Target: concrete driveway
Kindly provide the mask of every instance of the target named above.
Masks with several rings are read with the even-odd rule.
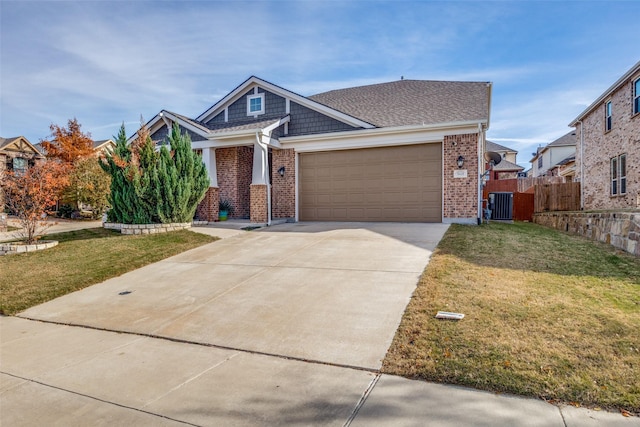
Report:
[[[23,317],[110,330],[136,333],[331,364],[351,366],[374,370],[379,368],[411,295],[432,251],[448,227],[441,224],[299,223],[281,225],[241,234],[182,254],[25,311]]]

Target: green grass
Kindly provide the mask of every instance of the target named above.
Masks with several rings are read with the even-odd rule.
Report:
[[[441,241],[419,283],[383,365],[384,372],[408,377],[469,386],[486,390],[539,397],[548,400],[640,413],[640,260],[604,245],[528,223],[493,224],[476,227],[452,226]],[[466,317],[459,322],[438,320],[433,317],[440,310],[465,313]]]
[[[47,250],[24,254],[0,257],[0,314],[12,315],[33,306],[125,273],[149,264],[216,240],[216,238],[185,230],[151,235],[129,236],[101,228],[88,229],[44,236],[44,240],[58,240],[60,245]]]

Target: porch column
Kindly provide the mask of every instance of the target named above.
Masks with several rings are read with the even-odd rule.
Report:
[[[268,159],[268,146],[260,141],[260,135],[256,133],[256,141],[254,144],[254,152],[252,176],[252,182],[250,188],[250,218],[251,222],[260,223],[270,223],[270,189]]]
[[[208,174],[210,181],[210,185],[203,199],[198,206],[197,211],[197,215],[198,219],[210,222],[217,221],[219,212],[219,191],[217,179],[217,172],[215,148],[203,148],[202,153],[202,159]]]

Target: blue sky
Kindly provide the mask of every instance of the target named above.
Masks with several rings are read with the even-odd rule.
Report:
[[[374,2],[370,1],[180,1],[0,1],[0,137],[24,136],[35,143],[48,136],[50,123],[64,125],[74,116],[95,140],[110,138],[124,121],[130,134],[134,132],[142,116],[148,121],[163,108],[195,118],[252,74],[305,96],[333,89],[398,80],[402,76],[409,79],[487,81],[494,83],[489,139],[519,151],[518,162],[526,167],[536,146],[547,143],[570,131],[567,124],[640,59],[640,1],[419,1]]]

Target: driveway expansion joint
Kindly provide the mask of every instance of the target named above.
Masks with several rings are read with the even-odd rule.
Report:
[[[279,354],[239,348],[203,342],[194,341],[148,333],[125,331],[94,326],[46,320],[17,315],[15,317],[31,321],[64,326],[82,328],[113,333],[130,335],[168,341],[177,343],[194,345],[244,353],[248,354],[271,357],[286,360],[296,361],[305,363],[335,367],[354,370],[372,373],[378,375],[380,374],[380,369],[370,368],[360,366],[336,363],[318,360],[309,359]]]
[[[153,412],[148,411],[143,409],[125,405],[86,394],[67,389],[33,379],[27,378],[0,370],[0,373],[22,380],[35,384],[49,388],[72,394],[122,408],[131,410],[143,413],[176,422],[189,426],[200,427],[200,425],[177,419]]]

